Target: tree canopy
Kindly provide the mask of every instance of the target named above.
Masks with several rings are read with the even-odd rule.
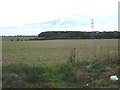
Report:
[[[97,32],[93,31],[95,32],[88,32],[74,31],[46,31],[48,32],[43,32],[38,35],[39,38],[44,39],[119,39],[120,38],[120,34],[119,36],[120,32],[115,31],[111,32],[107,32],[103,31],[105,32],[101,32],[95,31]]]

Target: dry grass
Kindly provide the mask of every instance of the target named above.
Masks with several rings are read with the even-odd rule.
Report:
[[[3,53],[3,74],[7,75],[11,75],[11,73],[17,73],[18,76],[17,79],[20,77],[20,81],[26,83],[27,83],[25,87],[29,86],[30,87],[37,87],[41,84],[41,80],[39,83],[38,81],[34,84],[28,83],[25,78],[25,75],[28,75],[28,79],[32,81],[31,79],[37,76],[39,81],[39,75],[42,74],[43,76],[42,75],[43,80],[50,79],[46,82],[48,82],[52,84],[45,86],[47,85],[43,84],[43,87],[70,87],[74,86],[71,84],[75,84],[74,87],[85,87],[88,82],[92,88],[95,84],[95,87],[108,87],[112,84],[109,80],[107,84],[106,76],[108,78],[110,74],[117,74],[117,70],[118,50],[118,40],[114,40],[110,39],[109,40],[105,39],[104,40],[100,39],[95,40],[89,40],[85,39],[87,40],[55,40],[35,41],[3,41],[3,49],[2,47]],[[50,72],[46,73],[46,72],[41,73],[43,70],[35,75],[33,74],[34,70],[38,70],[44,67],[46,71],[47,70]],[[71,66],[69,63],[65,63],[69,60],[70,61],[76,61],[74,62],[76,63]],[[20,75],[22,74],[16,71],[20,70],[23,74],[24,79],[21,80],[21,79]],[[31,74],[30,72],[31,77],[25,72],[28,72],[30,68],[31,72]],[[101,76],[104,76],[103,80],[102,78],[101,80]],[[114,86],[118,86],[115,83]],[[13,69],[16,68],[15,70]],[[4,82],[7,83],[9,82]],[[64,81],[64,86],[63,84]]]
[[[17,61],[23,59],[23,58],[28,59],[46,59],[53,60],[68,59],[70,50],[74,48],[76,48],[77,58],[80,60],[93,60],[95,56],[100,58],[104,58],[104,56],[108,55],[112,58],[116,57],[118,50],[118,44],[117,40],[52,40],[48,41],[38,41],[16,42],[3,42],[3,57],[12,57],[16,58]],[[11,61],[11,58],[10,59]]]

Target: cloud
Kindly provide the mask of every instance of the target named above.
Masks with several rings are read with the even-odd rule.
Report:
[[[0,28],[0,34],[3,35],[19,35],[17,34],[26,35],[37,35],[41,32],[46,31],[91,31],[91,18],[86,16],[78,15],[72,15],[74,16],[64,18],[64,19],[59,18],[61,17],[53,18],[52,20],[44,21],[46,22],[27,24],[14,27]],[[117,30],[118,26],[117,25],[117,19],[116,15],[112,15],[114,16],[103,18],[95,18],[94,21],[95,22],[94,25],[94,31],[113,31]]]
[[[51,20],[56,17],[60,17],[62,19],[72,16],[76,14],[86,16],[93,18],[97,18],[106,17],[113,16],[111,15],[117,14],[118,10],[117,11],[118,5],[117,7],[118,3],[119,0],[16,0],[0,0],[0,13],[1,11],[0,18],[0,27],[4,27],[17,26],[26,24],[31,23],[38,23],[46,21]]]
[[[91,19],[93,18],[95,23],[94,25],[97,30],[103,30],[103,28],[104,26],[104,30],[117,30],[118,16],[118,1],[120,0],[0,0],[0,33],[1,35],[18,34],[38,34],[39,32],[53,30],[85,30],[87,31],[91,30]]]

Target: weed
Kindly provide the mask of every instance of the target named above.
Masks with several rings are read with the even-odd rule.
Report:
[[[69,61],[71,64],[75,63],[76,57],[76,52],[75,48],[73,48],[70,53],[69,57]]]

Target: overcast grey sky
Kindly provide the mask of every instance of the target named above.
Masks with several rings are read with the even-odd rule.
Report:
[[[0,35],[36,35],[43,31],[49,31],[49,30],[53,31],[57,30],[62,31],[62,30],[79,31],[90,31],[91,29],[91,19],[93,18],[95,23],[94,26],[94,31],[111,31],[118,30],[118,1],[120,0],[0,0]]]

